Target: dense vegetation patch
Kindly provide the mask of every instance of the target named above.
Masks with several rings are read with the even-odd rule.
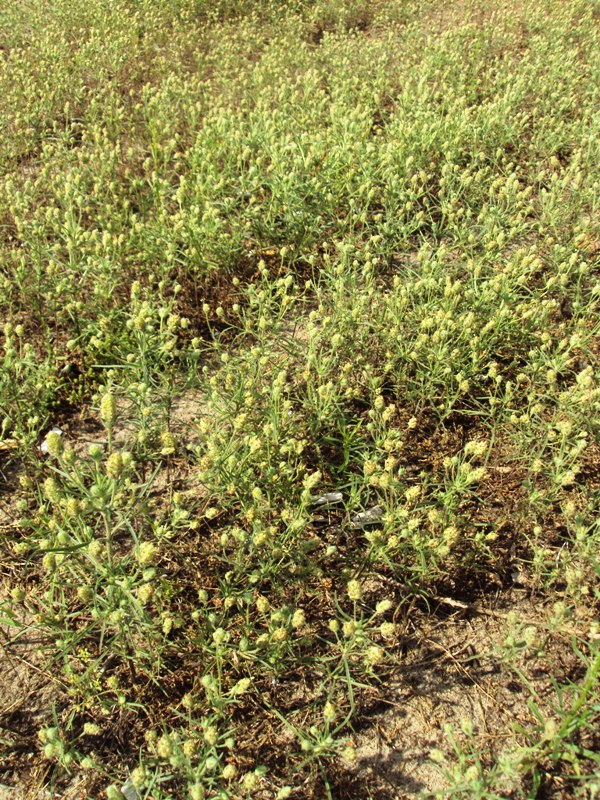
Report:
[[[0,435],[2,518],[0,553],[5,659],[23,661],[22,645],[34,634],[44,653],[32,665],[57,683],[52,707],[35,714],[2,710],[3,782],[31,787],[36,774],[54,792],[83,777],[88,797],[168,798],[405,797],[589,797],[599,790],[598,504],[599,112],[598,7],[588,0],[504,4],[393,2],[246,3],[157,0],[36,0],[0,11]],[[439,783],[381,775],[361,753],[371,720],[411,686],[412,672],[421,662],[445,681],[455,663],[477,686],[485,663],[522,698],[518,724],[487,730],[467,714],[461,725],[426,733]],[[430,657],[430,630],[458,609],[461,614],[494,613],[503,624],[487,652]],[[493,597],[510,589],[544,610],[538,615],[494,612]]]

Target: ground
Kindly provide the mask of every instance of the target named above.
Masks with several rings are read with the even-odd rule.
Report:
[[[286,0],[272,2],[179,0],[34,1],[0,10],[0,348],[0,798],[224,800],[303,798],[594,798],[600,793],[599,468],[598,303],[600,299],[598,9],[591,0],[490,2]]]

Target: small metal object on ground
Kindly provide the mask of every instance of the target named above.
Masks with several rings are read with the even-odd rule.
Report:
[[[353,529],[361,528],[368,525],[379,523],[384,515],[384,509],[381,505],[376,505],[363,512],[356,514],[351,521]]]

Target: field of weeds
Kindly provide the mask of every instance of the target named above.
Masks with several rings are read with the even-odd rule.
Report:
[[[600,8],[596,0],[377,0],[216,0],[11,0],[0,8],[0,792],[2,800],[402,800],[406,798],[592,798],[600,796],[600,383]]]

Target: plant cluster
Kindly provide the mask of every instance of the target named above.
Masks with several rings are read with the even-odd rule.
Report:
[[[491,573],[506,586],[515,561],[528,571],[531,590],[555,605],[543,640],[512,618],[504,642],[489,658],[521,682],[530,699],[528,720],[501,751],[482,748],[471,721],[447,733],[431,756],[446,781],[443,797],[531,797],[558,772],[575,797],[598,791],[600,767],[592,733],[599,714],[598,593],[599,252],[598,20],[589,0],[536,0],[517,10],[495,3],[481,13],[469,2],[446,18],[432,2],[268,2],[177,0],[127,1],[36,0],[0,11],[0,449],[14,514],[0,542],[4,622],[40,632],[62,693],[35,746],[59,776],[88,773],[91,796],[194,800],[344,796],[344,776],[357,776],[358,731],[371,695],[400,680],[416,612],[426,615],[443,586],[482,585]],[[579,670],[555,679],[551,710],[528,680],[520,662],[556,639],[567,642]],[[192,419],[183,425],[177,409],[193,396]]]

